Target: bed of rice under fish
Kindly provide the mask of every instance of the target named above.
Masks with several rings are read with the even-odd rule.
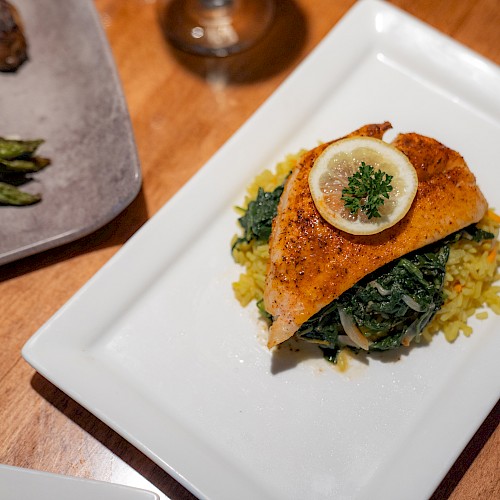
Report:
[[[472,332],[472,328],[468,323],[468,319],[473,316],[480,320],[488,318],[488,309],[500,315],[500,279],[499,269],[500,257],[498,236],[500,225],[500,217],[490,209],[477,226],[496,235],[493,240],[485,240],[479,243],[463,239],[451,245],[451,249],[447,266],[444,286],[445,302],[421,335],[427,341],[435,334],[442,331],[448,341],[452,342],[462,333],[468,337]],[[245,271],[233,285],[234,294],[243,307],[253,300],[258,301],[263,297],[267,264],[269,257],[269,244],[241,243],[233,250],[233,258],[239,264],[245,267]],[[288,155],[282,162],[278,163],[274,171],[266,170],[259,174],[248,188],[242,208],[246,208],[249,202],[255,198],[259,187],[267,191],[271,191],[283,182],[294,166],[300,153]]]

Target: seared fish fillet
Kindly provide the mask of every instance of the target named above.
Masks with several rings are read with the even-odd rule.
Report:
[[[465,161],[459,154],[433,139],[412,133],[398,135],[392,144],[408,156],[418,174],[419,184],[415,199],[407,215],[395,225],[377,234],[368,236],[351,235],[335,228],[323,219],[315,207],[308,185],[308,174],[316,158],[330,143],[320,145],[302,156],[286,183],[273,224],[270,240],[270,253],[264,298],[265,309],[274,317],[269,333],[268,348],[272,347],[290,338],[304,322],[367,275],[393,260],[424,246],[437,241],[481,219],[487,210],[487,203]],[[385,131],[392,127],[388,122],[378,125],[368,125],[346,136],[370,136],[381,139]]]

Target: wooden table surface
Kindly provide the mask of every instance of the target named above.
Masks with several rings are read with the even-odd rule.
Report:
[[[216,61],[185,57],[169,48],[162,37],[154,0],[94,0],[108,37],[127,99],[143,173],[143,188],[136,200],[113,221],[93,234],[79,241],[0,267],[0,445],[0,463],[154,489],[173,499],[187,499],[193,496],[130,444],[33,370],[20,356],[21,348],[31,335],[113,256],[134,232],[160,209],[172,196],[252,114],[319,42],[353,4],[353,0],[279,0],[278,21],[269,39],[271,65],[256,57],[258,50],[230,60]],[[498,64],[500,60],[500,0],[395,0],[391,2]],[[434,494],[433,499],[500,499],[500,450],[499,409],[498,404],[471,441]]]

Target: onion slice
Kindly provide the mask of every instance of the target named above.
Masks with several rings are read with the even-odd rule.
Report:
[[[403,295],[402,298],[408,307],[417,312],[423,312],[423,310],[421,306],[411,297],[407,295]]]
[[[353,320],[341,307],[338,308],[340,320],[343,328],[346,334],[351,340],[355,345],[368,352],[371,343],[361,332],[355,324]]]
[[[388,290],[382,287],[382,285],[376,281],[372,281],[370,284],[377,289],[377,290],[381,296],[386,296],[390,294],[391,293],[390,290]]]

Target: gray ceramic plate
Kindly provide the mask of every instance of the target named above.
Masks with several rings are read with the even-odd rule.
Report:
[[[34,176],[34,180],[24,186],[24,190],[43,194],[43,200],[35,206],[17,208],[0,206],[0,265],[71,241],[90,233],[110,221],[134,199],[140,189],[141,175],[131,126],[124,98],[109,47],[91,0],[12,0],[23,19],[29,46],[29,59],[15,74],[0,73],[0,136],[16,135],[25,138],[42,138],[46,140],[39,150],[40,155],[51,158],[52,165]]]

